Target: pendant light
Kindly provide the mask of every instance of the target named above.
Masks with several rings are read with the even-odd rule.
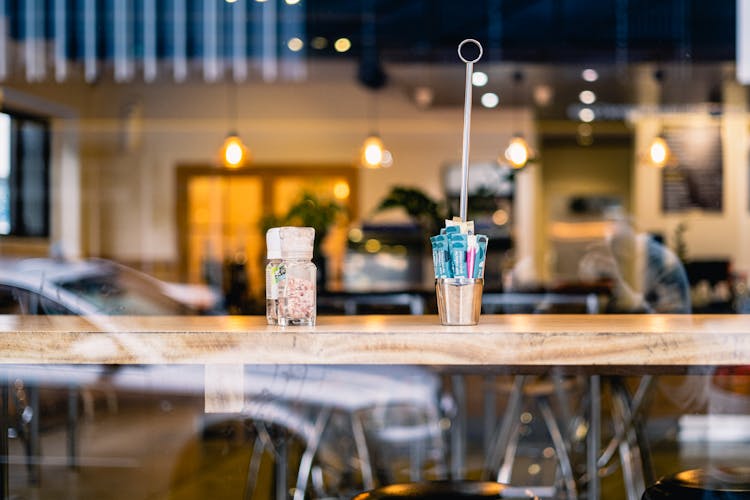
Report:
[[[511,138],[504,151],[504,157],[513,169],[520,169],[526,166],[528,162],[534,160],[534,154],[528,143],[520,132],[516,132]],[[523,75],[521,71],[515,71],[513,75],[513,105],[520,105],[520,102],[516,104],[516,98],[517,90],[523,79]],[[501,156],[498,163],[503,163]]]
[[[377,131],[376,123],[375,100],[376,97],[373,91],[371,103],[370,119],[371,127],[371,132],[364,140],[360,149],[359,162],[361,167],[370,169],[389,168],[393,163],[393,157],[389,150],[386,149],[380,136]]]
[[[528,162],[531,155],[531,151],[529,146],[525,139],[520,134],[516,134],[511,139],[504,152],[504,157],[510,164],[512,168],[519,169],[523,168]]]
[[[370,134],[364,141],[361,148],[360,157],[360,162],[363,167],[373,169],[380,168],[383,160],[385,148],[381,139],[377,134]]]
[[[240,168],[249,162],[249,153],[247,148],[243,143],[236,131],[230,131],[225,140],[221,149],[221,156],[223,165],[228,168]]]
[[[236,83],[233,83],[227,93],[229,112],[231,119],[231,128],[226,137],[220,151],[220,163],[225,167],[231,169],[236,169],[247,165],[250,161],[250,153],[248,149],[242,141],[237,131],[236,125],[237,119],[237,106]]]
[[[386,149],[380,136],[377,131],[376,122],[377,121],[374,101],[376,97],[373,91],[371,103],[370,119],[371,133],[365,138],[360,149],[360,157],[359,161],[361,166],[368,169],[389,168],[393,163],[393,157],[389,150]]]
[[[652,140],[645,155],[646,163],[656,168],[662,168],[673,163],[674,158],[667,142],[661,131]],[[659,95],[657,103],[661,103],[661,96],[663,89],[664,72],[660,68],[653,72],[653,77],[657,85]]]
[[[387,84],[387,76],[382,66],[376,42],[376,13],[374,0],[363,1],[362,22],[362,48],[357,75],[358,81],[369,91],[368,116],[371,132],[365,139],[360,149],[359,163],[363,168],[372,169],[386,168],[391,166],[393,162],[392,154],[386,149],[380,136],[377,131],[377,91]]]
[[[660,168],[664,167],[669,164],[672,156],[671,151],[664,137],[661,134],[654,137],[648,150],[648,158],[651,165]]]

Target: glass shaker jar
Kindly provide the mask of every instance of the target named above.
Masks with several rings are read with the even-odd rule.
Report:
[[[278,308],[280,283],[285,278],[285,272],[281,258],[281,244],[279,228],[275,227],[268,230],[266,234],[267,252],[267,256],[265,272],[266,296],[266,316],[268,325],[274,325],[278,324]]]
[[[315,325],[316,319],[316,281],[317,271],[316,266],[312,263],[314,236],[314,228],[308,227],[280,227],[279,232],[281,244],[282,265],[285,272],[285,278],[280,281],[278,312],[278,325],[283,326],[301,325],[310,326]]]

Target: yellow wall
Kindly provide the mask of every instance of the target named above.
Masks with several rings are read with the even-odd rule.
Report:
[[[543,166],[542,181],[542,228],[543,233],[542,246],[544,269],[544,276],[549,277],[553,249],[550,240],[551,223],[568,220],[567,203],[572,195],[603,195],[617,197],[622,200],[625,211],[630,212],[632,153],[625,136],[614,144],[611,138],[599,136],[594,132],[592,145],[584,147],[577,145],[574,137],[569,136],[563,145],[559,140],[542,149]]]

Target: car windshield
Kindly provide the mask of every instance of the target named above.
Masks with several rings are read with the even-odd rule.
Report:
[[[189,308],[165,295],[160,290],[156,284],[141,276],[126,269],[112,266],[108,268],[99,274],[59,283],[61,287],[75,294],[95,307],[103,314],[116,315],[180,315],[190,313]]]

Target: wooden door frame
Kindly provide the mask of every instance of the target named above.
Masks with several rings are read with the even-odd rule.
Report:
[[[262,210],[264,214],[273,213],[272,198],[266,195],[272,192],[273,178],[280,176],[338,176],[346,179],[350,187],[349,203],[351,220],[357,220],[359,211],[359,178],[358,169],[351,165],[295,165],[289,164],[249,166],[236,169],[221,168],[207,163],[200,164],[179,164],[176,168],[176,191],[175,224],[177,228],[178,271],[180,281],[186,282],[188,278],[188,261],[187,257],[188,241],[188,194],[187,190],[190,180],[195,177],[238,177],[249,176],[260,177],[262,182],[263,203]]]

